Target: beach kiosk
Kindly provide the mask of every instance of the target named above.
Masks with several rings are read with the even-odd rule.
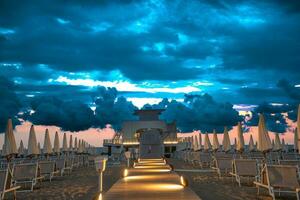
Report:
[[[108,148],[108,149],[119,148],[118,146],[122,146],[126,151],[131,151],[135,154],[139,154],[135,157],[144,158],[160,158],[164,156],[168,157],[176,150],[177,138],[177,131],[176,122],[168,123],[160,119],[159,117],[162,112],[164,112],[164,109],[149,109],[145,110],[136,110],[133,114],[137,116],[137,120],[126,121],[122,123],[122,128],[120,132],[121,136],[122,140],[119,139],[120,135],[118,135],[116,141],[112,140],[104,140],[104,146]]]

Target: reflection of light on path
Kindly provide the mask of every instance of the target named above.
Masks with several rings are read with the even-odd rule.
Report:
[[[98,197],[98,200],[102,200],[103,198],[102,193],[100,193]]]

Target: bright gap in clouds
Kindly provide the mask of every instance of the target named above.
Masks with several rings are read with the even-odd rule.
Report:
[[[55,81],[55,82],[64,83],[69,85],[80,86],[96,87],[98,86],[111,87],[115,87],[118,91],[133,92],[142,92],[155,93],[159,92],[174,93],[182,93],[199,92],[202,90],[201,89],[197,87],[192,86],[176,87],[171,88],[169,87],[141,87],[127,81],[99,81],[91,79],[70,79],[66,77],[62,76],[59,76]]]
[[[145,104],[149,104],[151,105],[160,103],[163,99],[164,98],[140,98],[131,97],[127,98],[127,100],[132,102],[133,104],[139,108],[142,108]],[[183,99],[173,99],[179,102],[183,102],[185,100]]]

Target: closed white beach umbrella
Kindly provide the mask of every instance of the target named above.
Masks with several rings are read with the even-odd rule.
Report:
[[[233,149],[236,150],[237,144],[237,140],[235,136],[234,140]]]
[[[27,154],[30,155],[38,155],[39,153],[37,142],[36,136],[35,132],[34,127],[35,126],[31,125],[29,136],[28,145],[28,150]]]
[[[249,149],[250,153],[251,151],[255,151],[255,147],[254,142],[252,135],[250,135],[249,145]]]
[[[193,142],[194,144],[193,137],[194,136],[190,136],[189,138],[190,144],[189,142],[190,148],[191,149],[195,148],[194,147]],[[84,149],[84,148],[83,147],[83,149]]]
[[[54,141],[54,150],[53,148],[54,153],[55,153],[59,154],[60,152],[60,145],[58,133],[56,130]]]
[[[273,147],[274,151],[278,151],[282,150],[282,146],[280,140],[279,135],[277,132],[275,135],[275,140],[274,149]]]
[[[203,146],[202,145],[202,135],[200,131],[199,136],[199,150],[202,150]]]
[[[208,133],[205,133],[204,148],[204,150],[208,151],[211,150],[211,143],[208,136]]]
[[[220,147],[217,135],[216,131],[214,129],[213,134],[213,146],[212,147],[214,151],[217,151]]]
[[[74,144],[74,151],[77,152],[78,150],[78,146],[77,137],[75,137]]]
[[[39,141],[37,147],[38,145],[38,155],[42,154],[41,153],[41,147]]]
[[[24,145],[22,140],[21,139],[18,151],[18,154],[22,156],[25,155],[25,150]]]
[[[267,128],[266,129],[265,120],[263,114],[260,114],[259,116],[258,133],[258,144],[257,149],[258,151],[265,152],[271,150],[272,148],[271,140],[270,139]]]
[[[298,138],[297,145],[297,149],[298,149],[300,141],[299,142],[300,128],[300,103],[298,107],[297,122],[297,131],[296,129],[297,133],[297,140]]]
[[[287,144],[286,146],[285,141],[283,137],[282,139],[282,143],[281,141],[282,147],[282,151],[285,152],[289,149],[287,149]]]
[[[72,135],[70,135],[69,146],[69,151],[73,151],[73,139]]]
[[[3,155],[7,156],[9,155],[18,154],[18,152],[15,139],[13,132],[13,128],[12,121],[13,120],[9,119],[8,120],[5,133],[4,144],[4,150]]]
[[[1,156],[6,156],[5,148],[5,144],[3,144],[2,147]]]
[[[82,153],[82,142],[79,138],[78,145],[78,151],[76,152],[81,153]]]
[[[44,140],[43,151],[44,154],[51,154],[53,153],[52,146],[50,139],[49,130],[47,129],[46,128]]]
[[[231,150],[231,147],[230,140],[227,127],[225,127],[224,130],[223,138],[222,147],[223,151],[227,152]]]
[[[238,135],[237,139],[237,143],[236,150],[240,152],[243,152],[244,150],[244,144],[245,146],[244,140],[242,128],[242,126],[240,122],[238,122],[237,131],[237,137]]]
[[[195,151],[199,150],[199,143],[198,136],[197,135],[193,136],[195,137],[194,140],[194,146],[195,144],[194,150],[197,150]]]
[[[62,150],[63,152],[67,152],[68,150],[67,142],[67,138],[66,133],[64,133],[63,138],[63,145]]]
[[[298,137],[299,139],[298,134],[297,127],[294,132],[294,151],[297,151],[298,149]]]

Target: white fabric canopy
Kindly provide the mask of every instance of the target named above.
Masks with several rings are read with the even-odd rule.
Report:
[[[20,155],[25,155],[25,150],[24,145],[22,140],[21,139],[18,151],[19,156]]]
[[[204,149],[204,150],[209,151],[211,149],[211,145],[208,135],[208,133],[205,133]]]
[[[280,140],[279,135],[277,132],[275,135],[275,142],[273,150],[275,151],[279,151],[283,148],[282,147]]]
[[[202,136],[200,131],[199,134],[199,150],[202,150],[203,146],[202,145]]]
[[[39,153],[37,142],[36,136],[33,124],[30,129],[30,131],[28,143],[28,150],[27,154],[30,155],[38,155]]]
[[[38,155],[42,154],[41,153],[41,147],[39,141],[37,146],[38,148]]]
[[[77,152],[78,150],[78,146],[77,137],[75,137],[74,144],[74,151]]]
[[[288,148],[287,150],[287,144],[286,146],[285,141],[283,137],[282,139],[282,143],[281,141],[282,145],[282,151],[287,152]]]
[[[44,154],[49,154],[53,153],[52,146],[50,138],[49,131],[50,130],[46,129],[45,134],[44,140],[43,151]]]
[[[198,136],[197,135],[193,136],[195,137],[194,140],[194,149],[195,151],[199,150],[199,143]]]
[[[55,134],[54,145],[54,150],[53,148],[54,153],[60,153],[60,145],[59,138],[57,130]]]
[[[262,151],[260,152],[265,152],[271,150],[272,148],[271,140],[270,139],[267,128],[266,129],[265,120],[263,114],[260,114],[259,116],[258,133],[258,143],[257,150]]]
[[[73,139],[72,135],[70,135],[69,146],[69,150],[72,151],[73,151]]]
[[[244,139],[243,135],[242,126],[240,122],[238,122],[237,131],[237,141],[236,150],[242,152],[244,149]]]
[[[2,153],[5,157],[6,156],[14,154],[18,154],[18,152],[15,139],[13,132],[13,128],[12,121],[13,120],[9,119],[8,120],[5,133],[4,140],[4,148]]]
[[[231,150],[231,147],[230,140],[227,127],[225,127],[224,130],[223,138],[222,147],[223,151],[227,152]]]
[[[62,151],[67,152],[68,150],[67,142],[67,138],[66,133],[64,133],[63,138],[63,144]]]
[[[297,122],[297,131],[298,129],[297,134],[297,140],[298,138],[299,140],[300,130],[300,103],[298,107]],[[297,149],[298,149],[300,141],[298,140],[297,143]]]
[[[212,147],[214,151],[217,151],[220,147],[220,146],[217,135],[216,131],[214,129],[213,134],[213,146]]]
[[[254,142],[252,135],[250,135],[249,145],[249,149],[250,153],[251,151],[255,151],[255,147]]]

